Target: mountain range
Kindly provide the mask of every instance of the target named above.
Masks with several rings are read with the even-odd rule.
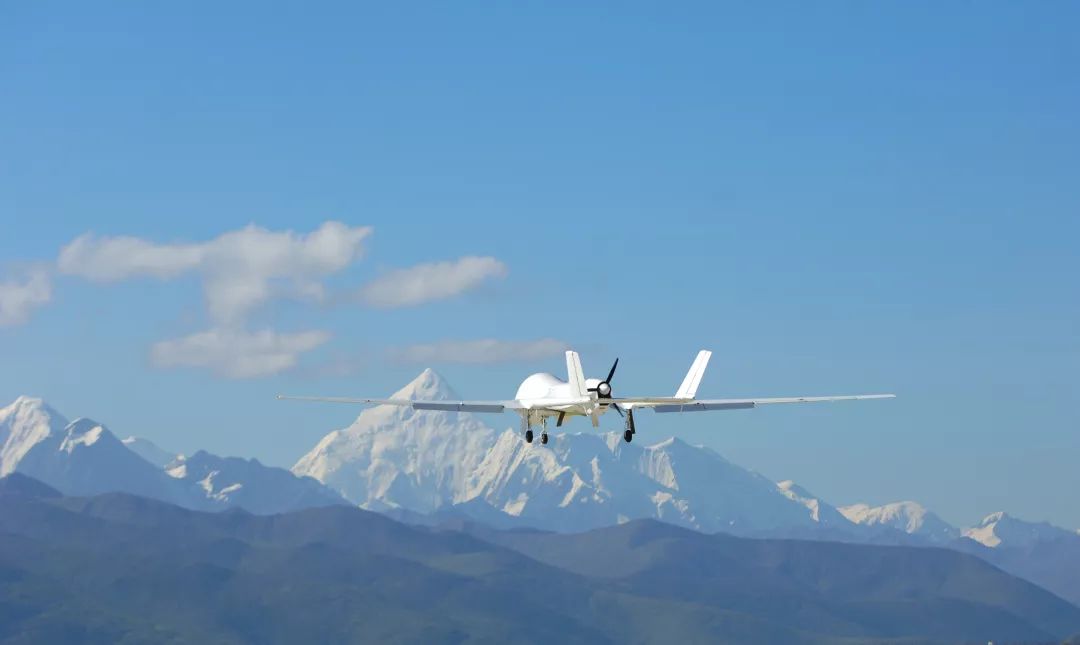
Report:
[[[792,481],[776,482],[732,463],[713,450],[671,438],[649,445],[623,442],[619,433],[557,433],[547,446],[525,443],[517,431],[496,432],[474,415],[380,406],[363,410],[349,427],[329,433],[292,467],[293,473],[322,481],[355,504],[411,522],[433,524],[463,518],[502,528],[527,527],[563,532],[584,531],[649,518],[707,533],[724,533],[747,537],[792,538],[916,546],[943,546],[974,554],[1080,604],[1080,534],[1048,525],[1025,522],[1002,513],[991,515],[977,526],[963,529],[954,527],[915,501],[904,501],[876,507],[865,504],[834,506]],[[456,399],[461,398],[430,368],[390,397],[397,399]]]
[[[237,507],[260,513],[282,512],[315,506],[347,503],[340,495],[313,479],[293,476],[288,470],[266,466],[253,459],[223,458],[201,451],[189,457],[167,453],[148,441],[134,438],[120,440],[103,425],[90,419],[80,418],[70,422],[41,399],[22,397],[0,410],[0,476],[17,472],[31,476],[69,495],[90,495],[120,491],[168,502],[193,509],[216,510]]]
[[[0,411],[0,475],[18,471],[36,478],[69,495],[90,495],[118,490],[200,510],[242,509],[267,515],[323,505],[352,504],[415,524],[437,525],[466,520],[497,528],[533,528],[567,533],[593,530],[648,518],[700,532],[760,538],[793,538],[890,545],[943,546],[977,556],[1080,604],[1080,534],[1046,524],[1029,523],[999,512],[973,527],[957,529],[916,502],[906,501],[875,507],[865,504],[834,506],[790,480],[778,483],[730,462],[716,451],[672,438],[652,444],[624,443],[618,433],[555,433],[547,446],[526,444],[515,430],[497,432],[472,414],[423,411],[385,405],[364,409],[350,426],[329,433],[289,471],[247,459],[220,457],[201,451],[189,456],[172,454],[139,437],[119,440],[101,424],[85,419],[68,421],[41,400],[23,397]],[[430,368],[396,393],[392,398],[459,399],[444,379]]]
[[[335,505],[271,515],[254,515],[237,509],[208,513],[121,493],[73,498],[18,472],[0,479],[0,643],[59,642],[283,643],[312,642],[483,643],[493,642],[642,643],[698,642],[862,645],[872,643],[1059,642],[1080,627],[1080,608],[971,556],[952,550],[710,535],[651,520],[637,520],[573,535],[526,530],[501,531],[464,522],[456,528],[414,527],[359,508]]]

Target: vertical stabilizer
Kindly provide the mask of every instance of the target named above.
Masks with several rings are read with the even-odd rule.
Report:
[[[566,355],[568,382],[574,395],[579,397],[588,398],[588,392],[586,386],[585,379],[579,355],[574,351],[567,351]]]
[[[697,390],[711,356],[711,352],[707,350],[702,350],[698,354],[677,392],[675,396],[681,399],[691,399],[695,398]]]

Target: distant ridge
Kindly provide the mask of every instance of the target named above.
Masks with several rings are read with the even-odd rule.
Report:
[[[459,642],[726,642],[816,645],[866,645],[884,642],[1058,642],[1080,629],[1080,609],[973,557],[943,549],[888,547],[796,540],[749,539],[702,533],[647,519],[577,534],[493,530],[462,521],[458,530],[412,527],[355,507],[331,506],[274,515],[199,512],[121,492],[84,498],[0,494],[0,639],[18,638],[30,642],[54,641],[57,634],[76,634],[79,642]],[[28,479],[15,473],[0,489],[25,488]]]
[[[171,454],[135,437],[120,442],[105,426],[89,419],[70,421],[39,398],[21,397],[0,411],[0,466],[10,472],[32,475],[63,494],[86,495],[112,491],[129,492],[201,510],[241,509],[264,515],[312,507],[353,503],[411,523],[432,526],[478,522],[496,528],[533,528],[571,532],[616,525],[639,519],[654,519],[708,533],[916,546],[939,545],[972,554],[1080,604],[1080,534],[1043,523],[1025,522],[998,512],[962,533],[916,502],[836,507],[791,481],[777,483],[725,460],[717,452],[676,439],[625,444],[616,433],[557,433],[548,446],[526,445],[516,431],[495,432],[474,415],[415,411],[379,406],[363,410],[351,427],[330,433],[293,468],[295,474],[249,459],[216,456],[201,450],[190,456]],[[452,389],[436,372],[427,369],[397,394],[401,397],[456,397]]]

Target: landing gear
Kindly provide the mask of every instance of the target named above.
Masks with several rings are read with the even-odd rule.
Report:
[[[531,426],[530,412],[524,412],[521,417],[521,425],[526,443],[532,444],[534,436]]]
[[[625,442],[629,443],[632,441],[633,435],[634,433],[629,430],[625,430],[623,436]]]
[[[535,435],[531,427],[532,418],[528,413],[522,414],[522,428],[524,431],[524,438],[527,443],[532,444]],[[542,427],[539,439],[542,445],[546,445],[549,440],[546,430],[547,420],[547,416],[540,416],[540,422]]]
[[[633,416],[633,410],[629,409],[626,414],[625,421],[625,427],[623,437],[625,442],[630,443],[636,433],[636,429]]]

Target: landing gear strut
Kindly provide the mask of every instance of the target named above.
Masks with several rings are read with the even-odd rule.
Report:
[[[633,410],[628,408],[626,415],[623,437],[625,442],[629,443],[631,442],[636,431],[633,415]]]
[[[531,426],[530,412],[525,412],[522,416],[522,428],[524,431],[524,436],[526,443],[532,444],[534,436]]]

